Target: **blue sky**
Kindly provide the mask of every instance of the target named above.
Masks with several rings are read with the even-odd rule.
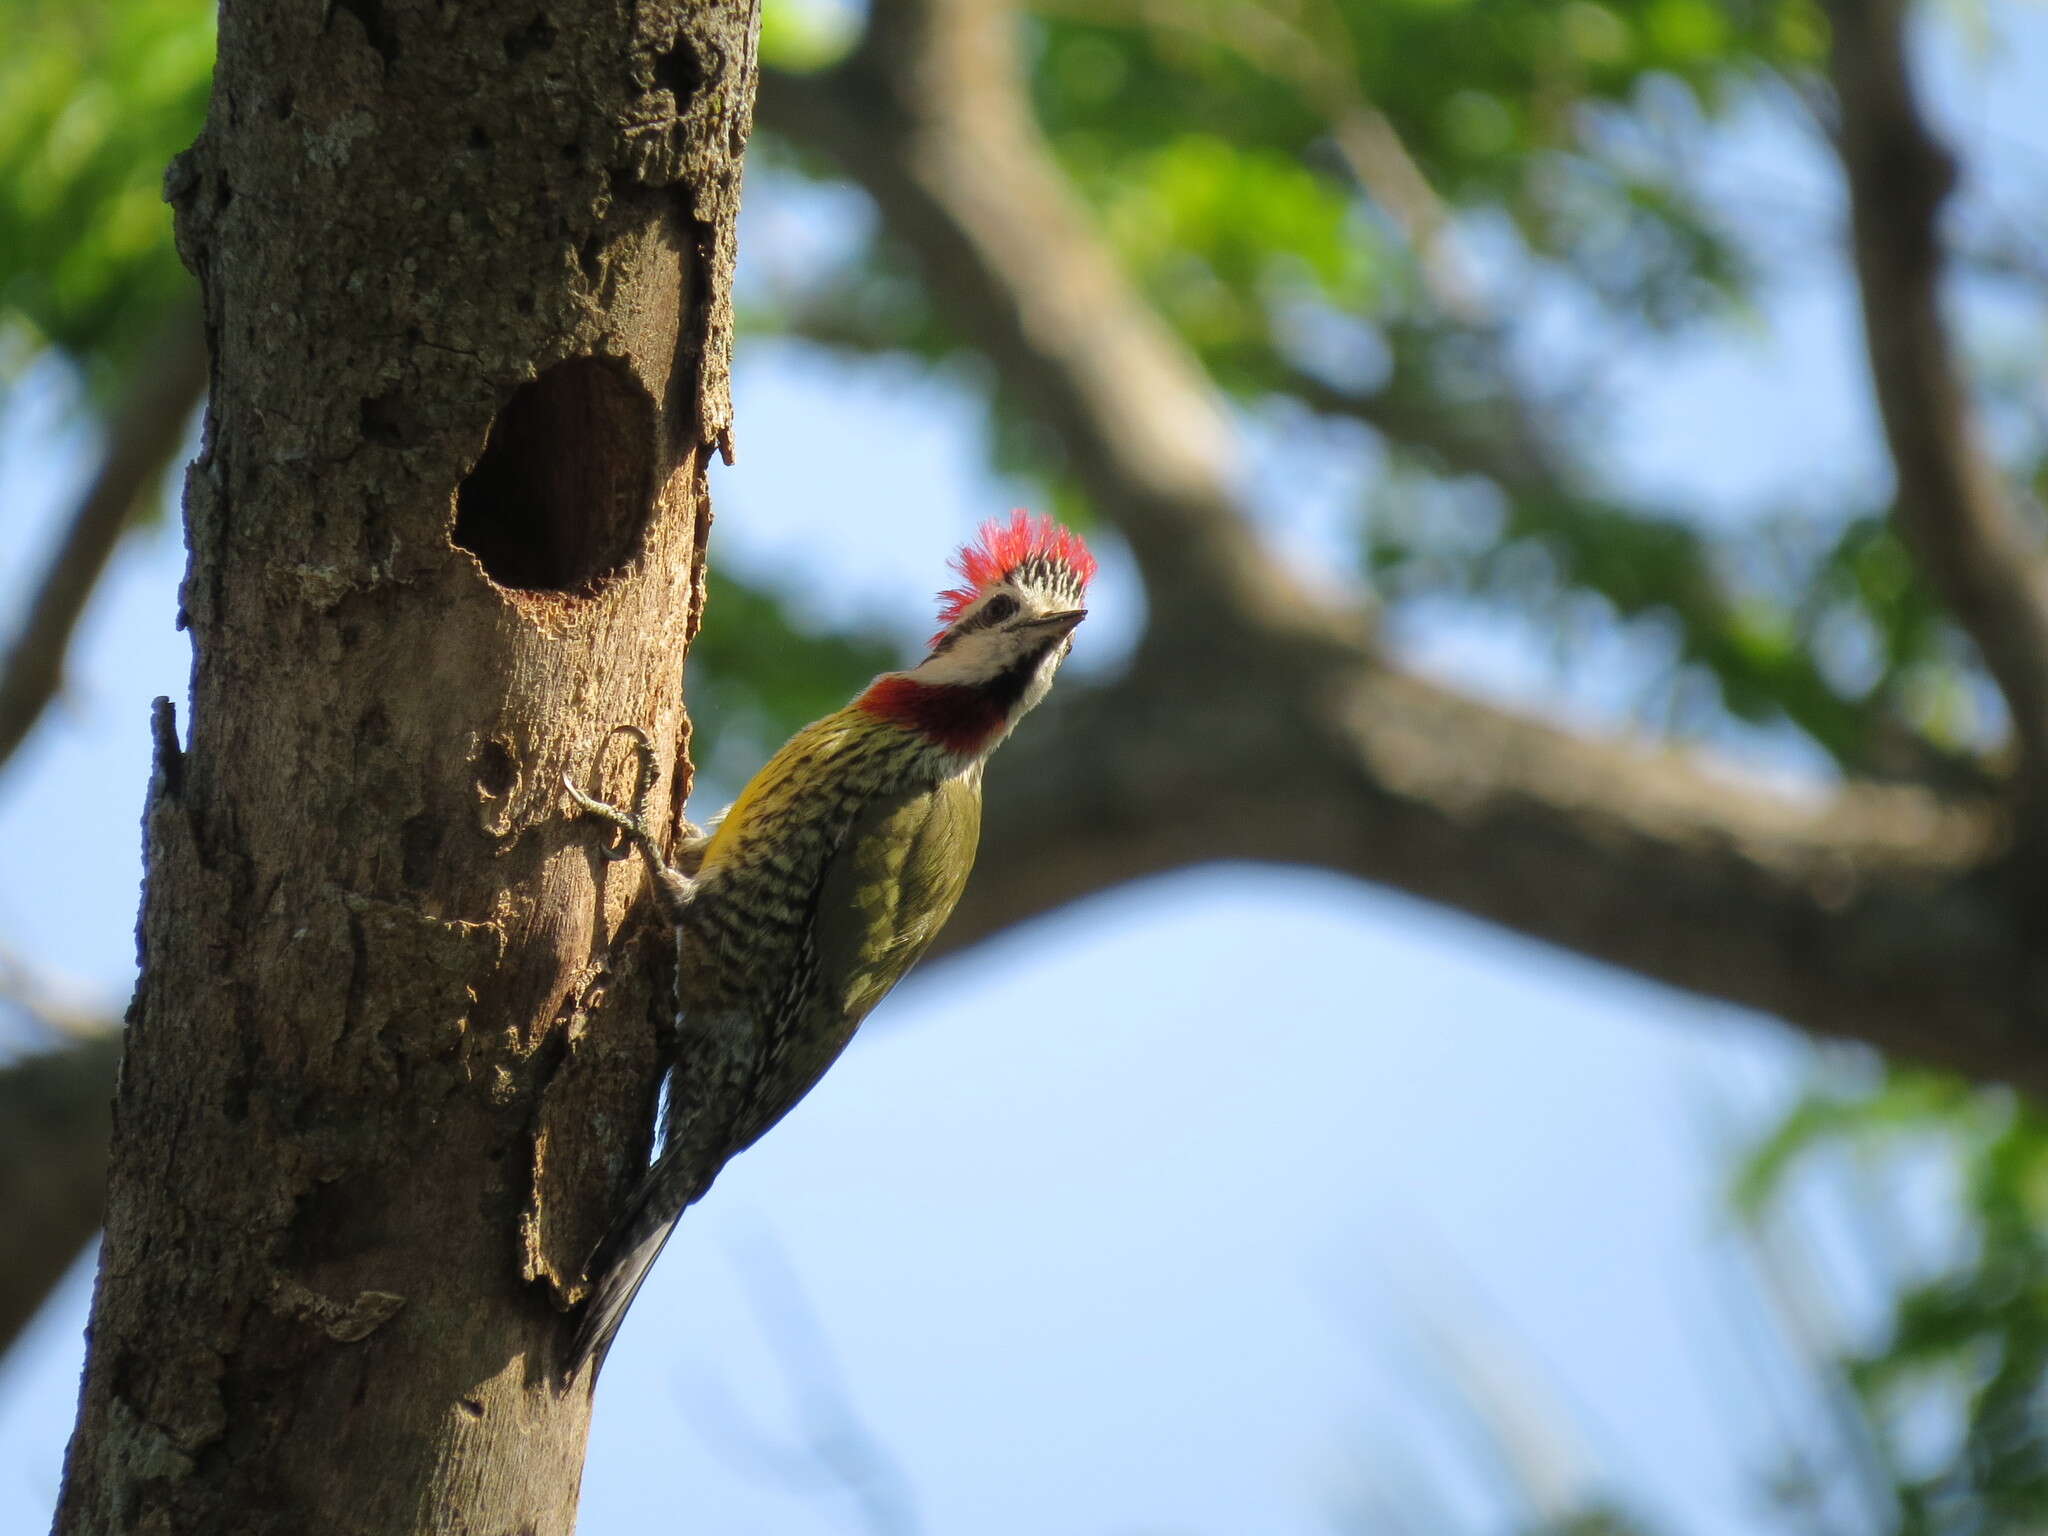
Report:
[[[1325,1532],[1348,1512],[1366,1529],[1477,1530],[1499,1513],[1487,1437],[1473,1432],[1460,1392],[1480,1393],[1561,1497],[1611,1488],[1693,1536],[1749,1532],[1766,1449],[1818,1411],[1740,1317],[1749,1289],[1724,1209],[1725,1136],[1766,1123],[1805,1076],[1810,1049],[1770,1023],[1631,979],[1395,895],[1305,872],[1225,865],[1123,891],[1056,915],[907,981],[805,1105],[731,1169],[670,1246],[607,1367],[584,1489],[585,1533],[863,1531],[862,1508],[895,1511],[902,1531],[1008,1533]],[[796,348],[755,344],[740,354],[741,463],[720,475],[714,557],[810,594],[823,618],[874,617],[914,640],[952,544],[979,518],[1022,499],[981,467],[977,408],[940,382],[825,364]],[[1760,114],[1710,168],[1740,198],[1787,209],[1779,295],[1762,322],[1701,343],[1613,356],[1615,473],[1717,519],[1772,496],[1824,498],[1880,475],[1827,162],[1812,139]],[[182,557],[170,529],[131,541],[86,622],[72,691],[0,781],[0,945],[115,1007],[130,983],[148,699],[184,695],[188,652],[170,623]],[[2048,21],[1997,9],[2004,51],[1988,57],[1946,33],[1926,52],[1945,120],[2007,206],[2048,167]],[[88,1279],[82,1267],[0,1371],[0,1529],[34,1529],[48,1517],[73,1404]],[[1612,722],[1631,658],[1611,642],[1561,678],[1525,627],[1426,610],[1401,635],[1418,665],[1527,707]],[[46,375],[0,413],[0,499],[17,534],[0,545],[0,592],[17,593],[84,473],[91,451]],[[1285,547],[1305,562],[1334,561],[1344,500],[1372,469],[1336,446],[1291,484],[1273,427],[1251,432],[1246,481]],[[862,1502],[806,1444],[839,1431],[850,1408],[883,1473]],[[1111,657],[1131,631],[1131,574],[1113,557],[1078,659]],[[755,187],[747,241],[773,240],[844,209]],[[1796,773],[1806,759],[1764,736],[1734,742],[1754,767]],[[1970,325],[1995,331],[2003,310],[1972,295]]]

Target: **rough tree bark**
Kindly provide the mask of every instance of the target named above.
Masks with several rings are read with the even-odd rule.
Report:
[[[596,859],[592,834],[563,817],[560,774],[586,778],[612,723],[641,722],[687,784],[680,667],[701,602],[708,453],[730,442],[728,297],[740,163],[752,111],[755,19],[747,0],[584,0],[572,6],[391,0],[282,7],[227,0],[209,124],[168,178],[183,255],[200,278],[213,368],[204,448],[186,481],[190,565],[182,608],[195,645],[189,746],[159,704],[139,982],[116,1099],[107,1225],[83,1396],[56,1527],[59,1532],[567,1532],[573,1524],[589,1398],[553,1382],[560,1311],[612,1198],[647,1147],[660,969],[623,954],[642,873]]]

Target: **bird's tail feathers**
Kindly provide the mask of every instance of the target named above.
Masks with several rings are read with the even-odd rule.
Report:
[[[688,1203],[687,1194],[673,1188],[672,1168],[664,1168],[665,1158],[651,1170],[608,1235],[597,1247],[588,1269],[594,1285],[583,1307],[564,1367],[565,1380],[576,1379],[587,1362],[595,1361],[598,1370],[622,1321]]]

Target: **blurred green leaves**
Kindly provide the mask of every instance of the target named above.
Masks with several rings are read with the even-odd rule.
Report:
[[[1353,153],[1358,114],[1379,113],[1456,225],[1491,213],[1519,231],[1528,260],[1556,263],[1623,324],[1674,325],[1750,281],[1742,259],[1678,177],[1617,149],[1616,121],[1669,117],[1674,90],[1702,123],[1756,77],[1812,65],[1823,33],[1806,3],[1403,0],[1195,0],[1169,7],[1117,0],[1037,11],[1034,90],[1048,133],[1132,274],[1225,388],[1250,405],[1292,393],[1307,336],[1370,372],[1376,346],[1472,351],[1457,324],[1430,319],[1423,259]],[[0,66],[0,355],[16,364],[49,347],[76,363],[103,399],[188,280],[177,264],[159,191],[163,164],[196,133],[205,109],[212,16],[202,0],[140,0],[83,10],[42,0],[0,0],[0,21],[16,44]],[[1790,720],[1848,767],[1867,767],[1871,709],[1895,702],[1899,675],[1919,666],[1917,700],[1933,700],[1952,647],[1916,587],[1881,597],[1846,564],[1821,572],[1832,602],[1882,638],[1883,678],[1843,691],[1810,661],[1814,605],[1746,587],[1710,537],[1581,486],[1595,481],[1579,473],[1570,487],[1497,482],[1510,509],[1495,545],[1464,562],[1412,558],[1397,519],[1366,534],[1389,599],[1426,595],[1429,572],[1466,594],[1535,611],[1560,594],[1595,593],[1624,620],[1660,614],[1677,625],[1682,663],[1715,678],[1728,710],[1743,721]],[[884,236],[790,302],[749,303],[749,319],[841,347],[940,359],[958,350]],[[784,0],[764,16],[764,57],[783,68],[817,69],[844,53],[856,13],[812,0]],[[990,442],[1006,468],[1062,478],[1046,437],[1008,408],[996,410]],[[1410,370],[1434,381],[1408,402],[1409,419],[1466,409],[1447,368]],[[1532,570],[1527,549],[1545,552],[1548,591],[1501,575]]]
[[[1895,1069],[1878,1086],[1861,1092],[1829,1086],[1802,1099],[1748,1159],[1736,1183],[1737,1204],[1755,1220],[1766,1219],[1787,1201],[1801,1167],[1828,1154],[1853,1157],[1888,1183],[1904,1182],[1916,1167],[1955,1170],[1958,1188],[1942,1208],[1954,1218],[1943,1263],[1910,1276],[1892,1297],[1883,1327],[1873,1339],[1837,1358],[1896,1515],[1896,1536],[2004,1536],[2048,1528],[2048,1115],[2007,1092],[1968,1088],[1948,1079]]]
[[[826,0],[780,0],[763,8],[759,44],[761,60],[769,66],[806,73],[836,61],[856,39],[859,18],[851,4],[833,4]]]
[[[1179,5],[1041,0],[1032,13],[1033,97],[1049,140],[1124,266],[1220,387],[1251,412],[1282,402],[1365,421],[1388,450],[1381,477],[1356,507],[1361,547],[1383,603],[1447,597],[1550,627],[1589,600],[1614,623],[1673,640],[1666,691],[1705,696],[1743,726],[1796,729],[1846,771],[1968,780],[1989,726],[1970,708],[1972,663],[1870,507],[1755,514],[1712,528],[1678,508],[1646,505],[1611,488],[1602,435],[1608,415],[1591,356],[1540,372],[1517,354],[1514,290],[1540,287],[1618,346],[1754,314],[1765,278],[1736,226],[1708,197],[1695,174],[1703,145],[1772,81],[1811,89],[1826,32],[1806,0],[1566,0],[1189,0]],[[810,289],[752,309],[754,323],[849,350],[941,361],[961,351],[883,232]],[[995,383],[987,392],[997,462],[1055,492],[1063,473],[1057,450]],[[1475,542],[1472,516],[1446,510],[1486,484],[1498,513]]]
[[[1207,132],[1187,132],[1141,155],[1118,158],[1099,172],[1103,223],[1114,244],[1159,310],[1208,361],[1219,384],[1245,395],[1271,386],[1270,354],[1282,304],[1307,304],[1361,314],[1378,307],[1379,240],[1338,187],[1289,156],[1269,148],[1244,148]]]
[[[211,77],[214,29],[212,6],[190,0],[123,0],[120,5],[80,6],[56,0],[0,0],[0,160],[0,369],[13,372],[45,348],[56,348],[82,371],[96,396],[103,401],[159,331],[166,309],[192,291],[172,246],[169,213],[161,198],[162,177],[169,158],[192,141],[202,124]]]

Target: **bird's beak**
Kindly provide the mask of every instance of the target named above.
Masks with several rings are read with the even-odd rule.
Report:
[[[1056,637],[1066,637],[1087,617],[1088,609],[1079,608],[1046,615],[1031,621],[1025,627],[1035,630],[1044,630]]]

